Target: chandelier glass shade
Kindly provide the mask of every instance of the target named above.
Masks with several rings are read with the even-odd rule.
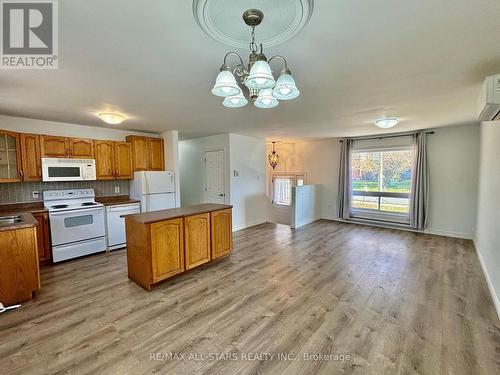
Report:
[[[271,68],[267,62],[262,60],[256,62],[252,67],[248,76],[244,83],[249,89],[258,89],[256,90],[268,89],[274,87],[276,83],[272,74]]]
[[[269,162],[273,170],[275,169],[279,162],[279,155],[276,153],[275,148],[275,143],[277,143],[273,141],[272,143],[273,147],[272,151],[273,152],[268,155]]]
[[[296,86],[295,82],[292,76],[286,72],[281,74],[277,81],[273,91],[273,95],[276,99],[283,100],[289,100],[298,97],[300,93]]]
[[[249,9],[243,15],[243,19],[247,25],[251,26],[252,30],[251,36],[249,62],[245,65],[241,56],[235,52],[229,52],[225,55],[224,60],[212,91],[213,95],[225,98],[223,104],[225,107],[234,108],[245,106],[249,101],[244,97],[248,92],[248,96],[255,101],[255,106],[259,108],[274,108],[279,104],[278,100],[290,100],[298,97],[300,93],[288,67],[286,59],[280,55],[276,55],[268,59],[264,54],[262,44],[258,45],[255,41],[255,27],[261,23],[264,17],[263,13],[259,10],[255,9]],[[270,64],[273,59],[278,59],[282,61],[284,66],[281,71],[281,75],[276,82],[271,69]],[[238,63],[234,68],[228,65],[227,61],[230,56],[234,56],[238,59]]]
[[[272,89],[264,89],[259,91],[259,94],[257,98],[254,103],[256,107],[265,109],[277,107],[279,103],[277,99],[272,95]]]
[[[226,97],[223,102],[223,106],[230,108],[235,108],[245,106],[248,102],[248,100],[243,96],[241,91],[239,95]]]
[[[216,82],[211,92],[213,95],[221,97],[235,96],[242,93],[241,89],[238,85],[234,76],[230,71],[221,71],[216,78]]]

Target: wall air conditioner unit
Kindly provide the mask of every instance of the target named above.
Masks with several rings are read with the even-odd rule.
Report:
[[[487,77],[483,85],[479,99],[478,104],[479,108],[479,113],[478,117],[480,121],[489,121],[500,120],[500,74]]]

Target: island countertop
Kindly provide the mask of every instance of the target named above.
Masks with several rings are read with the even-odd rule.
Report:
[[[128,215],[124,215],[127,220],[131,220],[138,223],[145,224],[167,220],[177,218],[189,216],[232,208],[232,205],[208,203],[177,208],[154,211]]]

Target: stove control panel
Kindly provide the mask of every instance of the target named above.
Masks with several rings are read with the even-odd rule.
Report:
[[[68,199],[72,199],[91,198],[95,197],[94,189],[68,189],[66,190],[48,190],[43,192],[43,199],[46,201],[55,200]]]

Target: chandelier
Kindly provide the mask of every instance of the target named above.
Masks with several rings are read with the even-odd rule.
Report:
[[[279,156],[276,152],[275,150],[275,146],[276,142],[274,140],[272,143],[272,154],[271,152],[268,156],[269,162],[273,170],[275,169],[279,162]]]
[[[243,13],[243,19],[246,24],[252,28],[251,35],[249,62],[246,66],[241,56],[235,52],[228,52],[225,56],[214,86],[211,91],[214,96],[224,97],[223,104],[225,107],[234,108],[245,106],[248,102],[243,92],[243,85],[247,88],[249,93],[249,97],[254,101],[254,105],[259,108],[273,108],[279,105],[279,100],[289,100],[298,97],[300,93],[296,86],[295,82],[288,67],[286,59],[278,54],[268,59],[264,56],[262,44],[257,45],[255,41],[255,27],[261,24],[264,15],[259,9],[249,9]],[[274,78],[269,63],[275,59],[282,60],[284,66],[277,81]],[[234,56],[239,59],[239,63],[232,69],[227,63],[228,56]],[[238,84],[236,77],[238,78],[240,84]]]

